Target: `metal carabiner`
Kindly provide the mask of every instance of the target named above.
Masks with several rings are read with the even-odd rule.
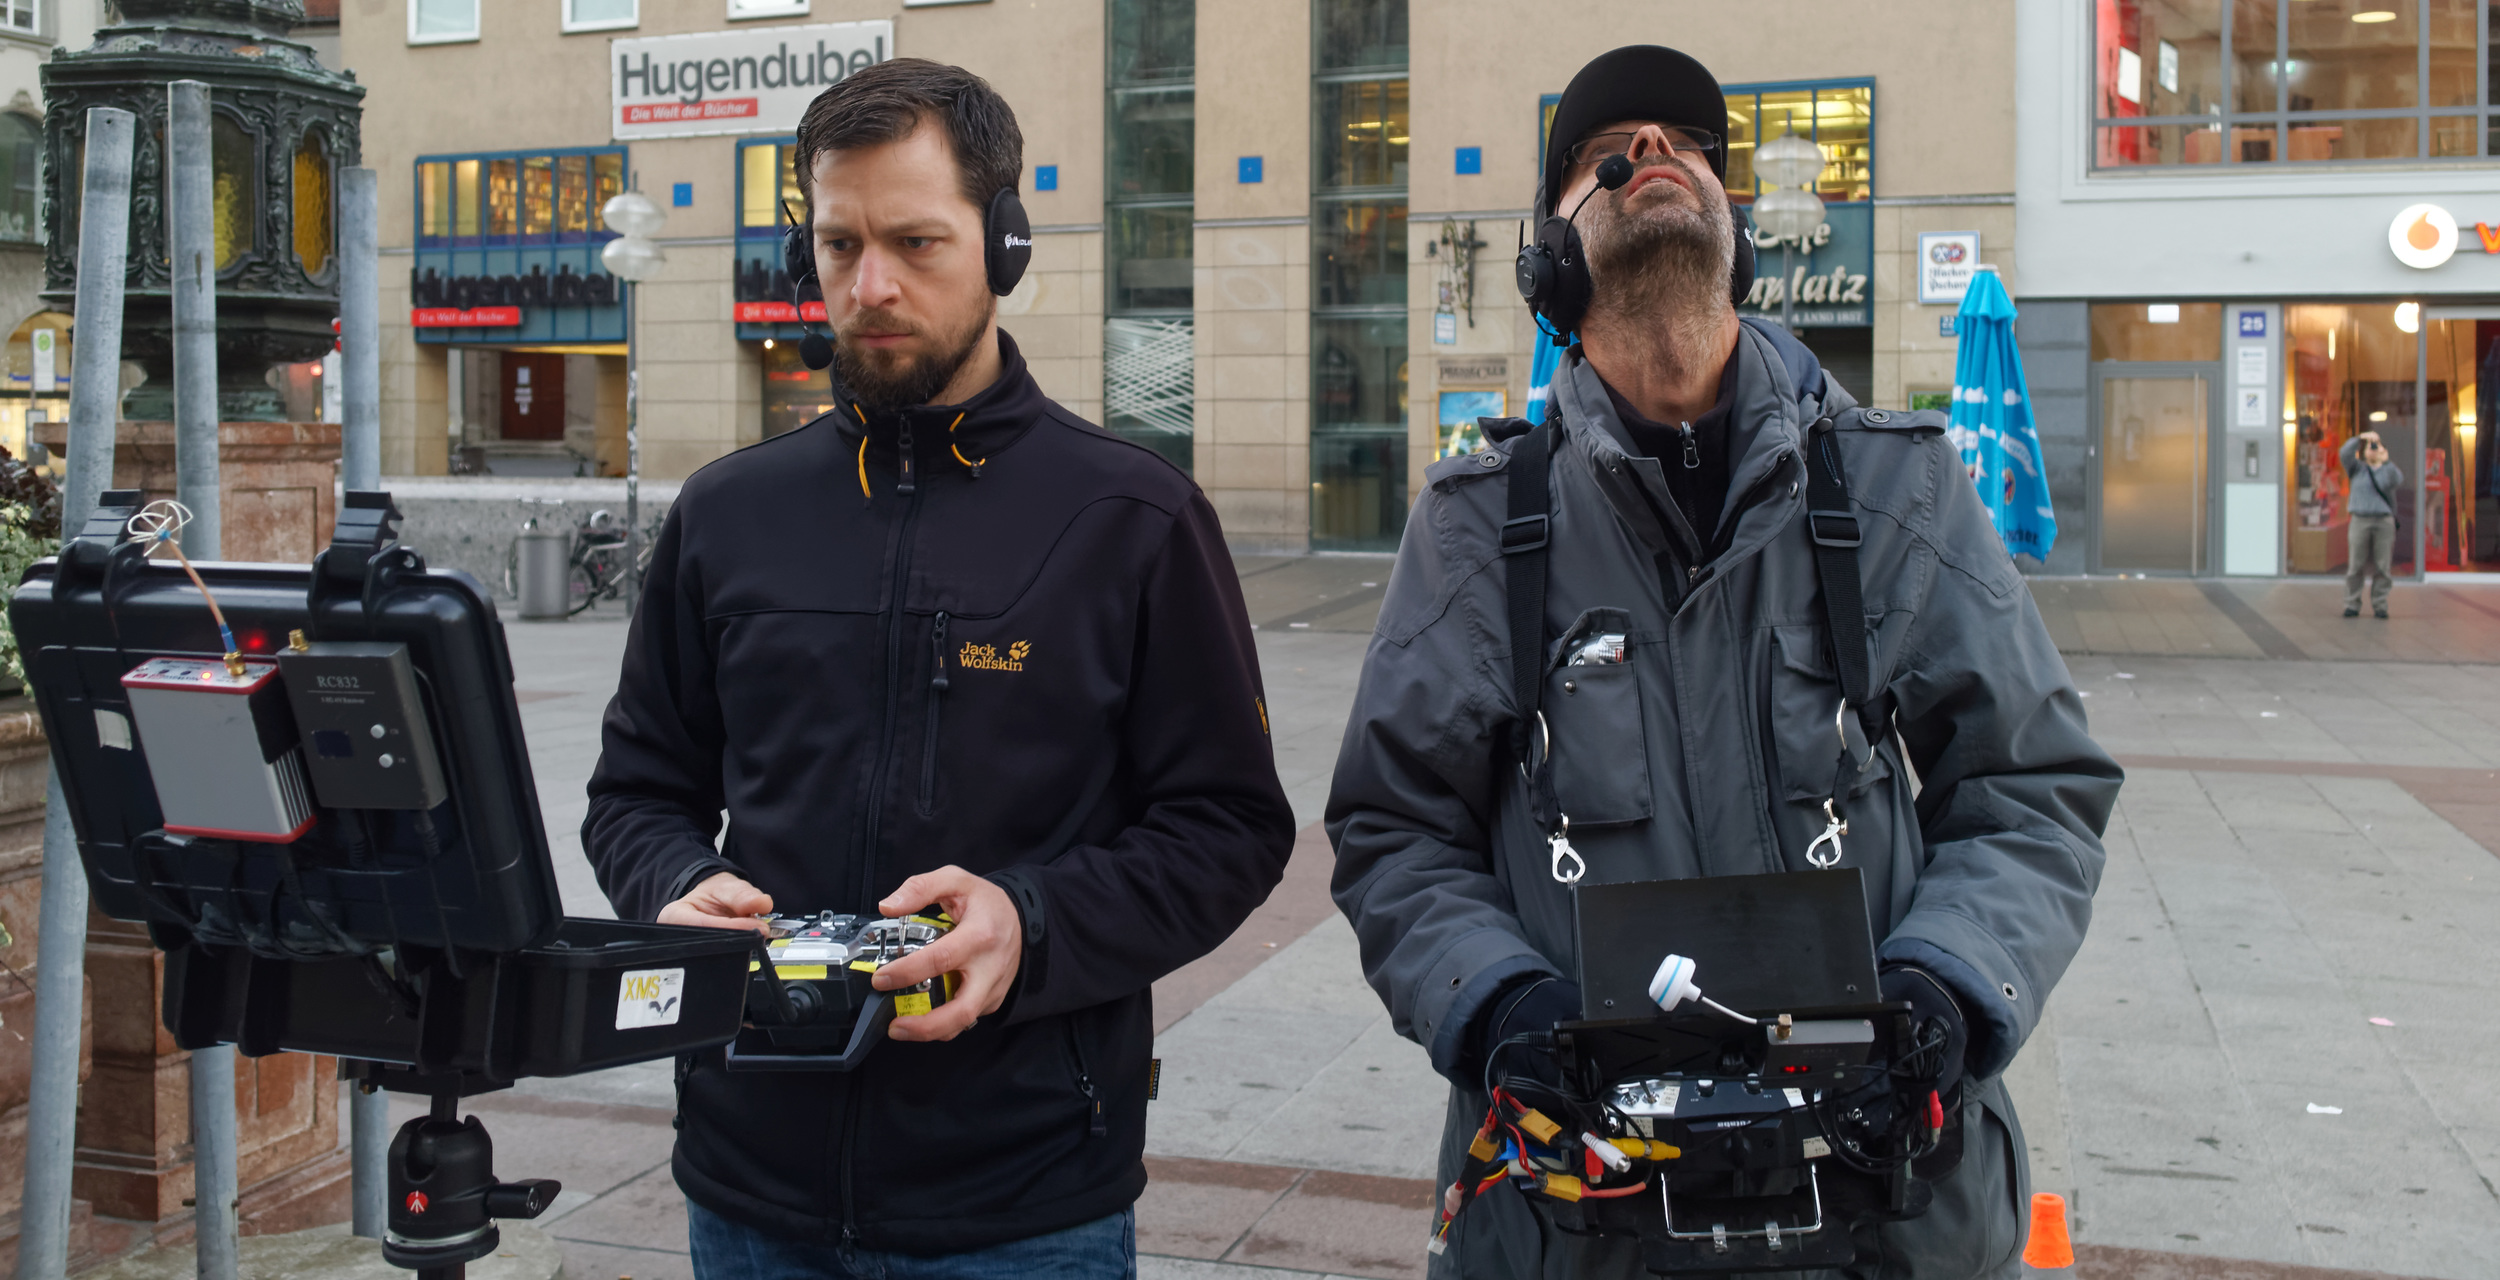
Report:
[[[1550,871],[1555,881],[1571,888],[1586,874],[1585,862],[1571,845],[1568,836],[1568,816],[1560,816],[1560,830],[1549,838]],[[1571,865],[1567,873],[1563,864],[1567,858]]]
[[[1839,863],[1843,855],[1841,838],[1849,832],[1849,823],[1835,812],[1835,800],[1828,799],[1823,803],[1828,822],[1825,830],[1810,843],[1806,856],[1809,863],[1817,869],[1830,869]],[[1830,846],[1828,854],[1821,852],[1826,844]]]

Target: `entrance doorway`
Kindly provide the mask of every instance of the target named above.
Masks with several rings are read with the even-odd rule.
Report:
[[[565,437],[565,358],[562,354],[506,352],[501,357],[501,434],[504,439],[560,441]]]
[[[2155,364],[2099,370],[2094,383],[2099,422],[2097,457],[2099,464],[2096,564],[2105,571],[2201,574],[2208,568],[2207,452],[2214,383],[2205,369],[2173,370]]]

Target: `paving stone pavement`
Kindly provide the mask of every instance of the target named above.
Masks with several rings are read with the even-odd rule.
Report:
[[[2500,588],[2400,587],[2385,631],[2342,631],[2320,584],[2038,582],[2033,587],[2083,689],[2097,736],[2129,765],[2092,932],[2010,1075],[2039,1187],[2070,1196],[2082,1276],[2097,1280],[2362,1280],[2384,1276],[2488,1278],[2500,1253],[2500,1092],[2490,1066],[2500,1045],[2491,981],[2500,953],[2500,665]],[[1442,1086],[1360,980],[1350,932],[1326,901],[1326,841],[1307,829],[1284,888],[1232,944],[1157,987],[1164,1091],[1149,1113],[1150,1188],[1140,1206],[1141,1275],[1151,1280],[1275,1280],[1308,1275],[1419,1277]],[[563,1177],[567,1192],[540,1227],[565,1250],[569,1276],[686,1277],[683,1209],[666,1171],[673,1100],[667,1064],[646,1064],[472,1099],[495,1129],[503,1172]],[[1258,633],[1281,771],[1300,822],[1315,823],[1389,564],[1385,557],[1243,557],[1243,587]],[[623,628],[614,615],[509,628],[534,767],[569,912],[607,915],[575,835]]]

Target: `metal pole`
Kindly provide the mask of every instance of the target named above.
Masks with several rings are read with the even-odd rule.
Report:
[[[218,379],[212,149],[208,84],[183,79],[168,85],[168,210],[174,338],[177,499],[193,512],[181,535],[184,551],[194,559],[213,560],[221,557],[218,418]],[[189,1065],[197,1274],[203,1280],[235,1280],[237,1274],[235,1065],[232,1045],[193,1050]]]
[[[352,1188],[351,1193],[352,1233],[358,1237],[378,1239],[383,1236],[387,1219],[387,1151],[392,1135],[389,1123],[389,1094],[377,1088],[369,1090],[362,1081],[350,1082]]]
[[[637,608],[642,585],[640,569],[641,535],[638,507],[640,457],[639,448],[639,422],[638,344],[636,339],[639,284],[628,281],[626,285],[628,333],[628,373],[626,386],[627,486],[627,562],[625,574],[628,613]]]
[[[169,113],[167,144],[170,155],[167,198],[172,300],[177,497],[193,514],[180,539],[187,556],[198,561],[219,559],[221,542],[218,478],[218,389],[212,151],[208,84],[180,79],[168,85]]]
[[[66,1273],[70,1228],[89,889],[57,770],[48,779],[36,982],[37,1004],[31,1059],[21,1230],[15,1273],[18,1280],[60,1280]],[[120,395],[120,364],[134,116],[127,111],[98,106],[86,112],[84,173],[78,227],[77,320],[63,513],[64,533],[75,533],[110,480]]]
[[[350,167],[340,173],[338,208],[343,395],[342,476],[345,488],[371,490],[380,488],[379,395],[379,317],[376,171]]]
[[[196,1248],[196,1273],[200,1280],[238,1280],[237,1218],[239,1194],[236,1161],[235,1049],[230,1043],[192,1051],[189,1064],[189,1096],[194,1157],[194,1217]]]

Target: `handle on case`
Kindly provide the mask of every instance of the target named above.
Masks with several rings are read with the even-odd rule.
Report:
[[[894,996],[890,993],[878,993],[855,1023],[849,1043],[839,1055],[740,1053],[737,1040],[732,1040],[725,1050],[725,1065],[731,1071],[815,1071],[848,1072],[859,1066],[874,1047],[895,1015]]]

